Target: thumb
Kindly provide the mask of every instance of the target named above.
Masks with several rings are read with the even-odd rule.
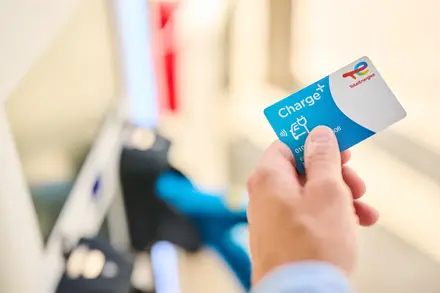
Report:
[[[330,178],[334,179],[342,176],[340,151],[336,137],[331,128],[320,126],[313,129],[306,139],[304,154],[305,165],[307,180],[310,181],[326,179]]]

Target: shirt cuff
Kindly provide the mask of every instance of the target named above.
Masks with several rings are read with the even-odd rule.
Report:
[[[283,266],[276,269],[268,274],[252,289],[251,293],[336,293],[349,293],[350,291],[349,281],[340,271],[330,264],[314,261],[304,261]]]

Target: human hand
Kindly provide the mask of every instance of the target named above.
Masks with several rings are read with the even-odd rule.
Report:
[[[358,223],[363,226],[369,226],[377,222],[379,216],[376,210],[358,200],[366,191],[364,182],[351,168],[345,165],[352,155],[348,152],[340,153],[334,133],[328,127],[317,127],[309,134],[305,146],[305,158],[306,176],[297,175],[293,154],[286,145],[276,140],[265,152],[255,171],[248,181],[249,202],[247,211],[249,226],[251,258],[253,270],[253,283],[257,282],[269,272],[280,266],[291,263],[310,260],[321,261],[332,264],[347,274],[351,273],[355,263],[357,251],[356,236],[356,228]]]

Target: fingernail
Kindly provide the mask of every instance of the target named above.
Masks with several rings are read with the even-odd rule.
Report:
[[[305,156],[309,156],[317,152],[317,150],[323,147],[326,147],[331,143],[333,134],[331,129],[324,127],[321,126],[316,128],[309,134],[306,141],[305,152]]]

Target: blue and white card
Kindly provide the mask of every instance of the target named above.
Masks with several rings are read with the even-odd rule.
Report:
[[[368,57],[363,57],[354,62],[276,103],[268,107],[263,112],[280,140],[289,146],[295,157],[297,168],[300,173],[304,173],[304,144],[307,136],[313,128],[322,125],[332,128],[336,135],[341,152],[353,146],[405,117],[406,112],[371,62]]]

